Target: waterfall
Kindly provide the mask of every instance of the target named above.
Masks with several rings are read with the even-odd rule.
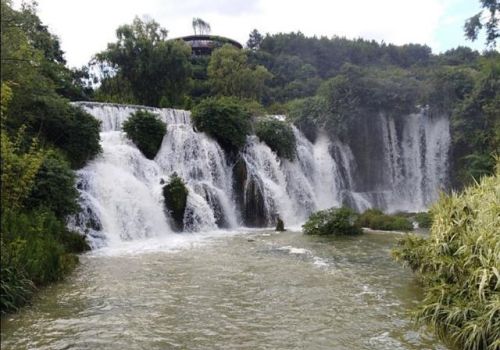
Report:
[[[101,121],[101,136],[102,154],[77,173],[82,212],[70,220],[70,226],[86,233],[94,246],[109,245],[118,242],[162,236],[172,234],[169,215],[163,208],[162,185],[175,172],[184,180],[189,191],[184,219],[184,230],[193,232],[247,226],[273,226],[279,215],[290,226],[302,224],[312,212],[334,206],[348,205],[360,211],[374,206],[387,211],[422,211],[437,198],[438,190],[446,185],[448,148],[450,143],[449,120],[446,116],[433,116],[423,108],[419,113],[397,117],[381,114],[372,119],[373,125],[359,132],[366,132],[363,148],[352,139],[346,142],[321,132],[313,144],[296,127],[292,126],[296,141],[296,156],[294,160],[281,159],[264,143],[255,136],[249,136],[245,146],[234,159],[229,159],[221,147],[210,137],[193,129],[188,111],[102,103],[81,102],[76,104]],[[154,160],[146,159],[121,130],[121,125],[131,114],[140,109],[145,109],[155,114],[167,124],[167,132]]]

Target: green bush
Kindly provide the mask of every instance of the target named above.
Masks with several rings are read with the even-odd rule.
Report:
[[[292,128],[288,123],[272,118],[261,118],[256,124],[255,131],[260,140],[266,143],[278,156],[291,160],[295,159],[296,151],[296,140]]]
[[[304,234],[313,235],[353,235],[362,233],[362,229],[357,223],[357,214],[349,208],[343,207],[341,208],[333,208],[316,212],[311,215],[306,223],[302,226]]]
[[[26,123],[28,133],[39,136],[39,139],[62,150],[73,168],[77,169],[83,167],[87,161],[93,158],[101,151],[100,140],[100,122],[91,115],[80,108],[70,105],[68,101],[57,96],[39,96],[33,97],[33,101],[25,101],[30,106],[15,106],[19,108],[11,112],[18,113],[15,117],[8,118],[13,123]],[[17,115],[21,115],[25,118],[18,121]],[[14,129],[18,129],[19,125],[14,125]]]
[[[26,201],[26,207],[30,209],[35,209],[41,207],[47,208],[53,211],[57,217],[63,219],[68,215],[76,212],[79,208],[77,203],[78,193],[75,186],[75,176],[68,163],[59,154],[54,151],[48,151],[40,168],[37,173],[33,187],[29,196]]]
[[[427,212],[420,212],[415,215],[415,220],[418,224],[419,228],[430,228],[432,223],[432,219],[431,215]]]
[[[228,150],[237,150],[244,146],[246,140],[246,136],[251,133],[250,113],[240,104],[238,99],[230,97],[222,97],[220,98],[208,98],[200,102],[194,109],[192,113],[192,117],[195,127],[200,131],[205,132],[216,139],[219,144],[224,148]]]
[[[58,219],[51,211],[43,210],[28,213],[5,210],[2,213],[2,245],[5,253],[2,257],[2,269],[10,270],[10,282],[6,280],[7,284],[23,283],[24,278],[30,281],[35,285],[40,286],[61,279],[76,266],[78,259],[72,252],[80,252],[89,248],[82,236],[67,229],[65,223]],[[12,278],[18,278],[17,282]],[[3,276],[2,274],[2,283],[4,283]]]
[[[183,229],[183,220],[187,202],[188,190],[185,185],[182,179],[175,173],[171,177],[169,182],[163,187],[163,194],[165,202],[165,206],[170,213],[172,217],[176,227],[179,231]]]
[[[377,209],[368,209],[358,217],[358,224],[363,227],[366,227],[377,230],[385,230],[390,231],[394,230],[401,231],[408,231],[413,230],[413,225],[408,219],[403,216],[397,215],[391,215],[385,214],[381,211]]]
[[[166,133],[166,124],[162,121],[154,114],[147,111],[139,110],[131,115],[124,123],[122,127],[129,139],[131,139],[138,148],[144,155],[147,159],[154,159],[161,145],[163,138]]]
[[[432,222],[429,239],[425,239],[410,235],[400,240],[393,254],[396,259],[411,267],[418,274],[424,286],[425,297],[416,310],[415,315],[418,322],[429,325],[440,337],[464,350],[496,350],[500,348],[500,225],[500,164],[498,164],[495,176],[483,178],[480,183],[466,189],[461,194],[442,195],[438,202],[431,208]]]

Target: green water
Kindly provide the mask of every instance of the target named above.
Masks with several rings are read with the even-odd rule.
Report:
[[[386,349],[447,349],[431,336],[413,327],[407,312],[422,296],[411,272],[391,260],[390,251],[398,235],[370,233],[358,237],[337,239],[305,236],[299,233],[288,232],[279,234],[260,231],[247,234],[211,237],[202,241],[192,240],[174,251],[161,249],[125,250],[119,253],[97,252],[81,257],[81,266],[65,281],[42,290],[33,305],[16,314],[2,319],[1,346],[3,350],[12,349]]]

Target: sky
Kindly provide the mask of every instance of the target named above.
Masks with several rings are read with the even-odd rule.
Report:
[[[361,38],[397,44],[413,43],[428,44],[436,54],[461,45],[483,50],[485,44],[481,37],[476,43],[465,40],[463,33],[463,25],[466,19],[480,11],[480,0],[275,0],[142,0],[138,1],[120,0],[38,0],[38,15],[51,32],[59,37],[69,67],[80,67],[88,63],[94,54],[105,49],[107,44],[116,40],[115,33],[118,26],[132,22],[135,16],[152,18],[169,31],[170,38],[194,34],[191,25],[193,17],[201,18],[210,24],[213,34],[229,37],[245,44],[251,31],[256,28],[261,34],[298,31],[310,36],[344,36],[348,38]],[[22,0],[16,0],[14,5],[18,7]]]

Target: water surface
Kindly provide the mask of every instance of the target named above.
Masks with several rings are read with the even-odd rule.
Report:
[[[80,266],[67,280],[42,290],[34,304],[15,315],[2,319],[2,349],[341,349],[447,349],[431,336],[414,328],[407,312],[422,296],[412,274],[390,259],[390,250],[398,235],[383,233],[368,233],[362,236],[338,239],[305,236],[299,233],[288,232],[279,234],[260,231],[248,234],[213,237],[202,242],[188,237],[177,237],[187,243],[175,250],[163,249],[155,243],[131,244],[128,249],[113,251],[97,251],[82,257]]]

